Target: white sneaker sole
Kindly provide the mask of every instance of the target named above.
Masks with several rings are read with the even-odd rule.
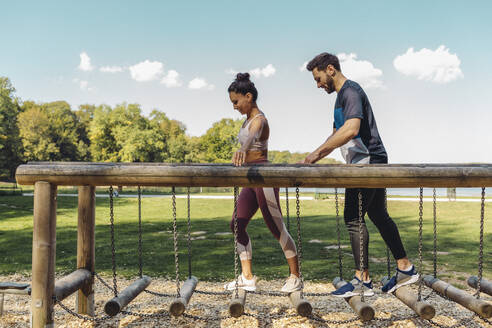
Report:
[[[238,286],[238,289],[242,289],[244,290],[253,292],[256,291],[256,286]],[[225,284],[224,289],[229,291],[233,291],[235,290],[235,286],[230,287],[226,285]]]
[[[346,298],[356,296],[360,296],[360,293],[358,292],[348,292],[342,295],[336,295],[332,294],[332,296],[342,298]],[[374,296],[374,292],[371,290],[365,290],[363,295],[369,297]]]
[[[408,280],[399,284],[397,283],[394,287],[390,289],[387,293],[391,293],[395,291],[397,289],[403,286],[407,285],[412,284],[418,281],[420,276],[421,275],[417,274],[413,276]]]
[[[284,289],[286,290],[282,289],[281,290],[282,293],[287,293],[289,294],[297,291],[301,291],[302,289],[300,286],[299,288],[289,289],[291,290]]]

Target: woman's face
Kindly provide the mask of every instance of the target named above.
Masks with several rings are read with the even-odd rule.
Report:
[[[245,95],[238,93],[234,92],[230,92],[229,95],[231,101],[233,105],[233,108],[238,111],[243,115],[247,114],[251,111],[252,105],[252,94],[248,93]]]

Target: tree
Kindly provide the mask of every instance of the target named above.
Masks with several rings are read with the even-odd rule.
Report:
[[[240,128],[242,124],[242,120],[236,120],[225,118],[213,124],[200,139],[199,145],[200,153],[196,158],[200,162],[225,163],[230,162],[233,154],[240,146],[237,136]]]
[[[14,95],[15,89],[8,78],[4,77],[0,77],[0,176],[10,179],[14,178],[16,167],[22,162],[21,153],[22,144],[20,138],[17,118],[20,111],[18,100]]]

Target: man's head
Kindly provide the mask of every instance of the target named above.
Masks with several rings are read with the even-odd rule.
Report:
[[[311,60],[307,65],[307,70],[312,72],[314,80],[316,81],[318,88],[322,88],[329,94],[335,91],[335,79],[341,76],[341,72],[339,60],[335,55],[326,52],[318,55]]]

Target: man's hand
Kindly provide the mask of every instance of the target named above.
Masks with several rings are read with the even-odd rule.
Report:
[[[239,150],[235,152],[232,159],[232,163],[236,166],[242,166],[244,163],[246,159],[246,152],[241,150]]]
[[[317,160],[318,162],[319,156],[316,152],[315,152],[313,152],[309,154],[304,160],[299,163],[302,164],[314,164]]]

